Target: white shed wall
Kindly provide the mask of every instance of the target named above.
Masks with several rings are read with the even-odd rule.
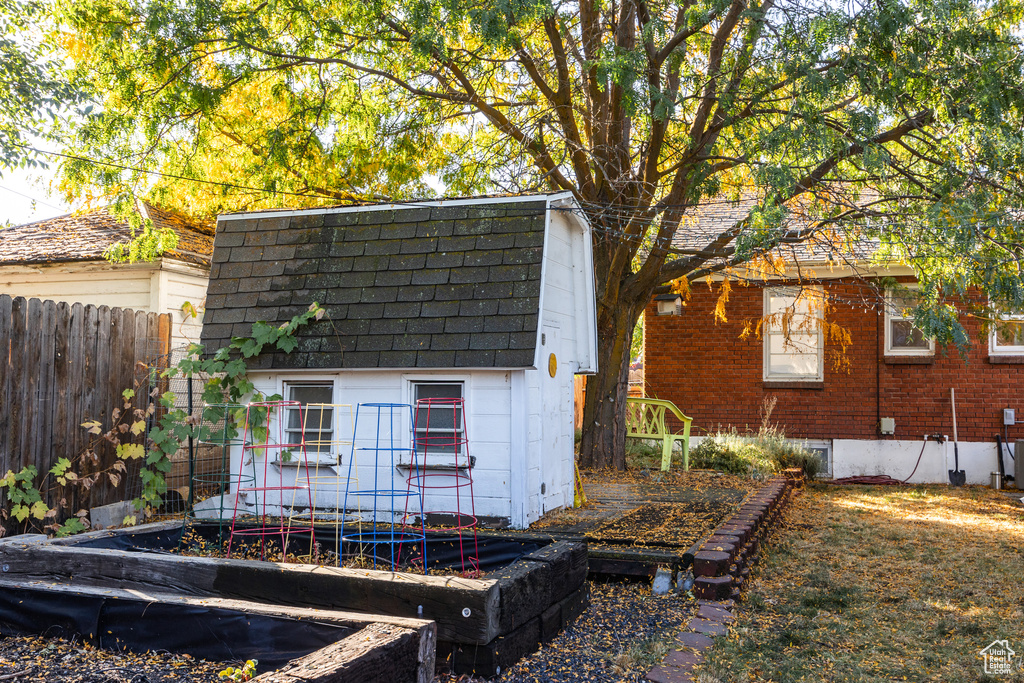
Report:
[[[459,381],[464,383],[465,391],[469,453],[477,458],[473,473],[473,499],[476,515],[511,519],[512,409],[512,388],[514,371],[489,370],[428,372],[383,370],[324,373],[254,373],[250,375],[258,391],[266,395],[281,394],[287,380],[333,380],[335,403],[350,406],[354,413],[358,403],[412,403],[412,381]],[[391,454],[385,451],[378,453],[384,467],[374,468],[374,452],[364,449],[372,447],[376,436],[376,412],[365,407],[357,419],[356,462],[349,491],[368,489],[406,491],[405,469],[391,467]],[[316,507],[332,508],[343,504],[351,459],[349,446],[342,446],[342,466],[338,468],[318,467],[314,483],[317,493]],[[456,502],[453,488],[427,491],[423,508],[428,511],[454,511]],[[353,418],[340,408],[335,421],[336,438],[351,443]],[[393,438],[404,449],[411,444],[411,419],[407,410]],[[285,467],[283,475],[278,474],[281,469],[271,465],[268,470],[269,483],[260,485],[277,485],[279,476],[284,476],[284,485],[294,484],[297,467]],[[406,496],[377,496],[378,509],[405,509]],[[350,493],[348,508],[372,509],[374,498],[365,495],[356,501]],[[469,487],[462,487],[460,508],[465,512],[470,500]],[[455,483],[451,477],[438,476],[431,479],[430,484],[449,485]],[[391,428],[381,426],[381,443],[391,445]],[[239,472],[240,456],[236,449],[232,454],[232,472]],[[394,454],[395,461],[408,460],[408,450]],[[262,478],[263,462],[258,460],[256,471]],[[409,509],[419,511],[415,499]],[[275,421],[271,426],[271,434],[277,433]],[[295,501],[302,503],[303,492]]]

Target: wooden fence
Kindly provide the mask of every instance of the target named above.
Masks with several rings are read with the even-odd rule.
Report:
[[[112,410],[122,408],[122,392],[147,376],[146,368],[160,365],[170,346],[170,315],[106,307],[0,296],[0,477],[9,469],[17,472],[31,463],[42,476],[63,456],[73,461],[95,440],[80,424],[94,419],[109,427]],[[85,497],[73,502],[77,506],[94,506],[125,499],[125,484],[115,488],[101,478]],[[108,443],[96,449],[101,462],[94,466],[102,470],[113,463],[116,455]]]

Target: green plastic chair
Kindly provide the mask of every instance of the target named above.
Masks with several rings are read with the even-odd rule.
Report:
[[[672,448],[675,441],[682,442],[684,470],[688,470],[689,437],[692,419],[684,414],[669,400],[634,397],[627,399],[627,411],[626,416],[627,438],[661,440],[663,445],[661,471],[670,470]],[[666,410],[670,412],[685,425],[681,433],[672,433],[665,422]]]

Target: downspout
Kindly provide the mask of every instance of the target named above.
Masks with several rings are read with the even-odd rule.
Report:
[[[881,396],[880,392],[881,382],[882,367],[884,360],[884,346],[882,325],[884,317],[884,309],[880,311],[876,309],[876,408],[875,437],[879,436],[881,416]]]

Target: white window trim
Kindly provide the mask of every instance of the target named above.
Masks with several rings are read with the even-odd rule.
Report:
[[[891,321],[910,320],[912,323],[912,318],[893,315],[894,308],[893,301],[896,293],[892,290],[886,290],[884,301],[884,310],[885,314],[884,325],[884,356],[933,356],[935,352],[935,343],[933,338],[927,337],[928,348],[893,348],[892,341]],[[920,289],[915,285],[910,285],[905,288],[912,291]]]
[[[412,418],[415,423],[415,416],[416,402],[414,385],[423,383],[444,384],[463,384],[462,397],[464,401],[464,414],[465,430],[471,436],[473,432],[472,415],[469,410],[469,397],[471,393],[471,374],[460,375],[446,374],[440,375],[410,374],[402,376],[403,384],[403,402],[407,403],[412,406],[413,413]],[[411,450],[412,446],[412,434],[411,429],[405,441],[405,447]],[[408,466],[407,456],[403,455],[399,467]],[[444,461],[437,461],[437,465],[444,465]]]
[[[770,325],[766,323],[763,329],[762,337],[763,357],[763,380],[781,382],[822,382],[824,378],[824,336],[820,325],[817,326],[817,371],[815,376],[774,373],[770,372],[771,362],[771,351],[770,338],[773,333]],[[763,293],[763,315],[766,319],[771,314],[770,303],[772,292],[800,290],[800,286],[782,286],[780,287],[765,287]],[[821,291],[821,287],[816,286],[812,287],[803,287],[803,289],[813,289]],[[805,330],[800,334],[807,334]]]
[[[1024,345],[998,345],[998,332],[997,325],[993,325],[989,335],[989,354],[993,356],[1019,356],[1024,355]],[[1019,314],[999,314],[999,321],[1015,321],[1024,323],[1024,313]]]
[[[330,384],[332,388],[330,403],[336,405],[340,403],[338,399],[340,382],[336,376],[327,376],[303,374],[297,375],[279,376],[278,381],[277,393],[281,396],[283,401],[289,401],[288,394],[288,385],[303,384],[323,385]],[[347,457],[347,453],[331,451],[324,453],[306,453],[307,465],[337,465],[343,457]],[[337,409],[333,413],[332,434],[337,436],[339,432]],[[280,466],[302,466],[301,456],[286,462],[281,462]],[[285,408],[274,418],[279,421],[284,419]],[[282,435],[288,431],[286,424],[280,423],[280,431]]]
[[[828,439],[793,439],[792,442],[809,449],[821,449],[826,451],[825,468],[819,473],[819,477],[824,478],[831,478],[833,471],[833,455],[832,440]]]

